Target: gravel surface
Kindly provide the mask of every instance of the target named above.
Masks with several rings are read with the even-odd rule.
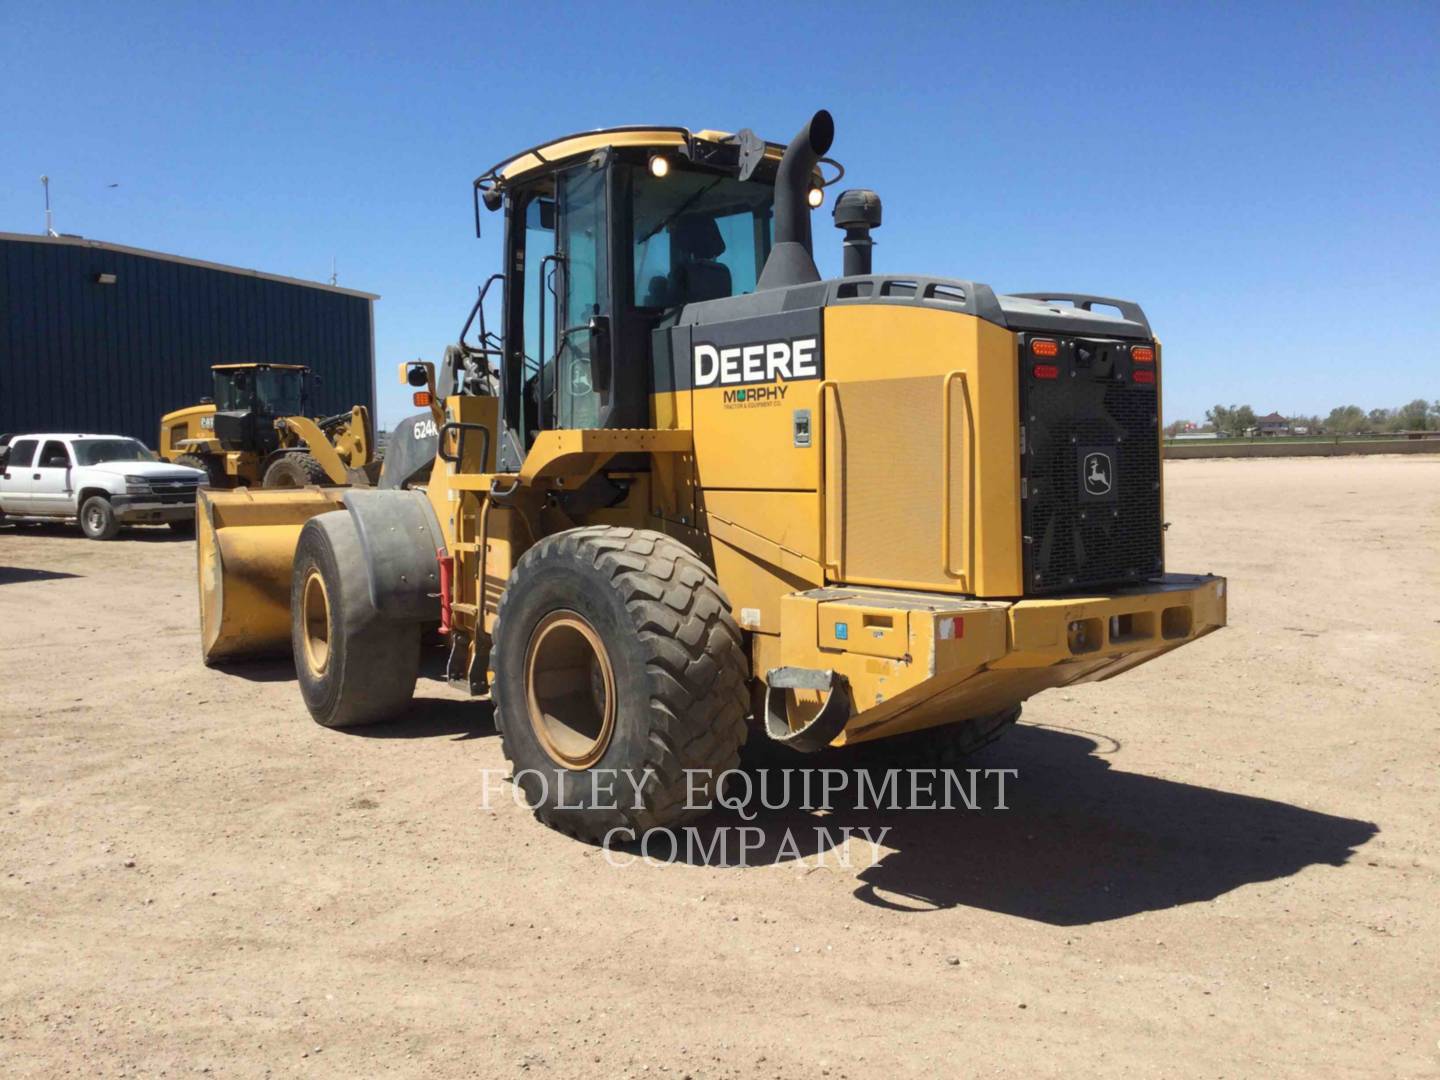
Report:
[[[63,529],[0,529],[0,1062],[5,1076],[177,1075],[807,1077],[1108,1074],[1228,1076],[1435,1075],[1440,1063],[1440,843],[1440,459],[1378,458],[1180,462],[1166,465],[1169,566],[1229,576],[1231,627],[1110,683],[1047,693],[1029,703],[1023,724],[978,757],[977,766],[1012,769],[1004,811],[761,811],[766,837],[822,827],[889,828],[874,860],[863,838],[794,855],[767,839],[756,866],[651,865],[547,832],[511,800],[504,767],[487,708],[427,678],[409,720],[353,735],[323,730],[308,720],[286,663],[210,671],[198,661],[193,544],[152,529],[100,544]],[[748,823],[718,811],[704,833]]]

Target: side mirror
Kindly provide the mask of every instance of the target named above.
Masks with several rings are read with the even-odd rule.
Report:
[[[610,318],[604,315],[592,315],[588,325],[590,338],[589,353],[593,384],[598,391],[608,393],[611,383],[612,365],[610,331]]]

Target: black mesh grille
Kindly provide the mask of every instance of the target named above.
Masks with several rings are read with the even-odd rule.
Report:
[[[1052,338],[1057,344],[1057,356],[1034,358],[1026,340],[1021,340],[1022,421],[1026,436],[1022,465],[1025,487],[1023,510],[1026,592],[1038,594],[1138,581],[1163,572],[1157,384],[1134,381],[1135,369],[1153,373],[1155,365],[1133,365],[1130,355],[1131,342]],[[1035,376],[1037,363],[1042,369],[1047,378]]]

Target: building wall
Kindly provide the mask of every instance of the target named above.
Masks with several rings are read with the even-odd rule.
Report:
[[[0,236],[0,432],[73,431],[128,434],[154,446],[162,414],[211,395],[211,364],[256,361],[304,363],[322,377],[311,398],[317,416],[348,410],[354,403],[374,407],[373,297],[364,294],[85,241]],[[115,284],[98,284],[99,274],[115,274]]]

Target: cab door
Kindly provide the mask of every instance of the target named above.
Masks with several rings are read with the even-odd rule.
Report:
[[[11,444],[11,451],[5,468],[0,471],[0,510],[17,515],[30,513],[29,507],[32,467],[37,446],[37,439],[20,439]]]
[[[505,348],[502,395],[507,433],[501,444],[501,468],[517,467],[540,431],[605,427],[610,409],[610,263],[607,198],[609,170],[603,161],[588,161],[516,189],[510,198]]]
[[[73,463],[70,447],[63,440],[49,439],[44,442],[31,472],[31,484],[29,496],[30,514],[63,516],[74,513],[71,480]]]

